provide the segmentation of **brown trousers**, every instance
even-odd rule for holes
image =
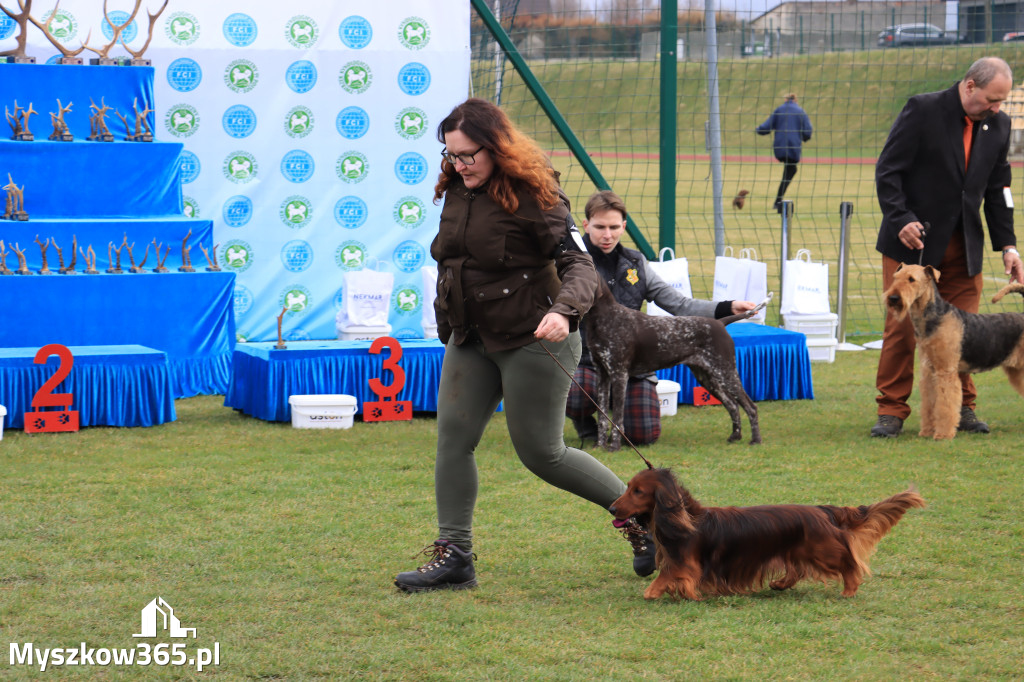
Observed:
[[[905,420],[911,411],[907,401],[912,391],[916,342],[909,316],[898,323],[890,310],[886,318],[883,336],[883,342],[876,377],[878,415],[891,415]],[[963,233],[959,228],[954,234],[939,266],[940,276],[938,286],[941,297],[956,307],[968,312],[978,313],[984,278],[981,273],[972,277],[968,275]],[[977,392],[969,374],[960,374],[963,398],[962,405],[974,409]],[[901,263],[883,255],[883,290],[887,290],[893,284],[893,275]]]

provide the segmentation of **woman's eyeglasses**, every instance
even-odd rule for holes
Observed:
[[[446,148],[441,151],[442,158],[453,165],[458,161],[467,166],[472,166],[475,162],[475,155],[484,149],[483,144],[478,149],[473,152],[465,154],[456,154],[449,152]]]

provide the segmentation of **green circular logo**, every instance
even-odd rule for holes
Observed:
[[[223,167],[223,171],[226,178],[232,182],[243,184],[252,181],[257,175],[258,166],[255,157],[251,154],[245,151],[236,151],[229,154],[225,159]]]
[[[396,202],[393,213],[393,217],[396,223],[408,229],[419,227],[425,220],[426,207],[422,200],[414,196],[406,196],[401,198]]]
[[[414,140],[420,138],[426,133],[428,126],[428,121],[426,113],[421,109],[414,107],[407,107],[398,113],[395,120],[395,124],[396,130],[401,137],[408,140]]]
[[[169,40],[177,45],[184,46],[190,45],[198,39],[200,32],[200,26],[195,16],[186,12],[175,12],[168,17],[165,22],[165,33]]]
[[[430,37],[430,31],[429,26],[425,20],[419,17],[412,16],[405,19],[399,26],[398,34],[400,43],[407,48],[413,50],[419,50],[425,47],[429,43]]]
[[[165,116],[165,125],[169,133],[177,137],[185,138],[190,136],[195,133],[199,126],[199,115],[197,110],[189,104],[178,104],[169,108]]]
[[[291,18],[286,24],[285,29],[285,35],[288,42],[294,47],[305,49],[312,47],[317,41],[319,34],[319,30],[315,21],[310,17],[303,15],[299,15]]]
[[[286,134],[293,138],[301,138],[306,136],[313,130],[314,118],[312,111],[307,107],[299,105],[293,108],[286,113],[284,126]]]
[[[259,78],[259,73],[255,64],[251,61],[244,59],[238,59],[229,63],[225,69],[225,83],[230,90],[239,93],[246,93],[251,91],[257,85]]]
[[[250,244],[241,240],[232,240],[225,243],[224,247],[220,254],[220,258],[222,267],[229,270],[237,272],[242,272],[246,270],[251,266],[253,259],[253,253]]]
[[[335,261],[339,268],[350,271],[363,269],[367,254],[367,250],[365,244],[357,241],[348,241],[339,245],[335,252]]]
[[[308,198],[298,195],[294,195],[286,198],[282,203],[280,208],[279,217],[286,226],[296,229],[304,227],[311,221],[312,215],[312,205]]]
[[[341,69],[339,75],[339,81],[343,89],[352,94],[360,94],[368,90],[372,82],[372,72],[370,68],[366,63],[359,61],[353,61],[344,65]]]
[[[336,172],[339,178],[343,181],[352,184],[359,183],[367,177],[369,168],[367,157],[361,153],[356,151],[347,151],[340,156],[336,164]]]

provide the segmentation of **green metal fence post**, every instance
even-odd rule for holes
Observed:
[[[663,0],[661,6],[660,101],[659,216],[659,249],[667,247],[675,249],[676,197],[677,89],[677,51],[678,29],[677,0]]]
[[[585,149],[527,64],[509,36],[496,19],[484,0],[471,0],[472,5],[488,30],[500,46],[571,152],[598,189],[610,189],[610,186],[587,153]],[[654,251],[631,218],[627,216],[627,232],[647,258],[655,258]]]

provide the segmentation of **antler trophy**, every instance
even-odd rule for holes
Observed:
[[[87,247],[87,251],[80,250],[86,262],[85,274],[100,274],[96,266],[96,254],[91,244]]]
[[[130,63],[131,66],[151,66],[151,60],[142,58],[143,53],[148,49],[153,36],[153,32],[156,20],[162,13],[166,7],[169,0],[165,0],[159,11],[155,15],[147,10],[149,19],[147,40],[139,50],[136,51],[129,48],[122,39],[122,45],[132,56]],[[137,0],[136,5],[136,12],[141,2],[141,0]]]
[[[159,273],[164,273],[169,271],[165,264],[166,259],[169,254],[171,249],[169,245],[168,246],[162,257],[161,256],[161,249],[163,245],[162,243],[158,243],[154,236],[152,243],[155,247],[157,262],[157,267],[154,268],[154,272]]]
[[[48,265],[47,254],[47,249],[51,244],[51,239],[47,238],[45,242],[41,242],[38,237],[36,234],[34,242],[40,247],[41,253],[41,267],[38,274],[45,275],[53,274]]]
[[[7,267],[6,260],[8,254],[3,240],[0,240],[0,276],[9,275],[15,274]]]
[[[105,142],[114,142],[114,137],[105,122],[106,114],[112,108],[105,104],[105,98],[101,96],[101,106],[97,106],[91,98],[90,108],[95,112],[89,116],[91,133],[86,139]]]
[[[21,12],[16,14],[0,4],[0,10],[13,20],[19,28],[19,32],[16,38],[16,48],[0,52],[0,56],[9,57],[8,62],[19,63],[36,63],[36,57],[26,55],[27,31],[27,25],[31,10],[32,0],[19,0],[18,4]]]
[[[57,99],[58,109],[58,113],[50,112],[51,119],[53,126],[53,130],[48,139],[56,141],[62,141],[69,142],[74,140],[73,135],[70,131],[64,119],[64,115],[70,111],[74,102],[70,102],[66,107],[61,103],[60,99]]]
[[[31,102],[27,109],[19,106],[16,100],[14,102],[14,112],[13,117],[8,109],[5,106],[5,114],[8,122],[12,129],[12,140],[23,141],[34,141],[34,136],[28,128],[28,117],[39,112],[35,111]]]
[[[218,272],[222,270],[217,263],[216,250],[219,244],[214,244],[212,248],[212,258],[210,253],[204,247],[200,242],[199,246],[208,263],[206,270],[213,272]]]
[[[195,270],[191,263],[191,259],[189,253],[191,247],[187,245],[188,240],[192,233],[191,228],[182,241],[182,264],[179,268],[179,272],[195,272]]]
[[[277,317],[277,326],[278,340],[275,349],[286,349],[286,345],[283,339],[282,332],[282,324],[283,318],[289,309],[289,305],[285,304],[281,312]]]
[[[63,56],[57,59],[57,64],[70,64],[81,65],[83,61],[78,55],[85,49],[91,35],[91,31],[87,34],[87,38],[77,50],[71,50],[64,46],[51,32],[51,25],[57,16],[59,5],[59,0],[45,23],[41,23],[29,14],[27,18],[38,28],[42,31],[45,36],[49,41]],[[27,0],[27,7],[22,7],[27,14],[31,5],[31,0]],[[22,0],[18,0],[20,8],[22,5]]]

